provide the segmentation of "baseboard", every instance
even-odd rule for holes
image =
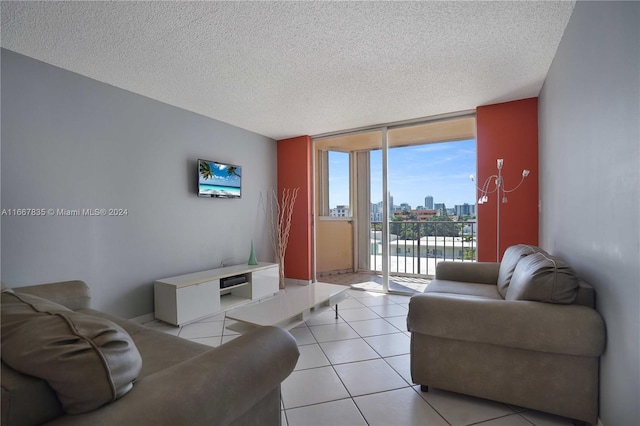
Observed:
[[[130,322],[131,321],[141,324],[152,321],[156,318],[155,317],[154,313],[151,313],[133,318],[130,318]]]
[[[310,280],[299,279],[287,278],[285,276],[285,285],[308,285],[313,282]]]

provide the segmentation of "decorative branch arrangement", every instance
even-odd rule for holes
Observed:
[[[282,290],[285,286],[284,279],[284,262],[291,224],[291,220],[293,209],[299,188],[283,188],[280,200],[276,191],[272,189],[269,203],[272,221],[270,222],[271,230],[271,238],[276,260],[279,265],[279,286]]]

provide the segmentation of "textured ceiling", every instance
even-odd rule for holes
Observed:
[[[306,134],[310,135],[472,109],[481,105],[537,96],[573,9],[574,1],[492,2],[432,1],[412,2],[115,2],[2,2],[2,47],[142,95],[278,139]]]

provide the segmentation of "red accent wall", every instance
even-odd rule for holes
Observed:
[[[285,277],[295,279],[308,280],[312,279],[312,186],[312,144],[310,135],[277,141],[277,177],[279,199],[283,188],[299,188],[292,215],[292,220],[287,248],[285,255]]]
[[[538,245],[538,97],[510,102],[478,107],[476,111],[477,127],[477,185],[481,187],[487,177],[497,173],[496,160],[501,157],[504,161],[502,172],[506,189],[512,189],[520,181],[523,169],[530,169],[530,174],[516,191],[507,195],[509,201],[500,205],[500,258],[510,245],[522,243]],[[487,203],[477,206],[478,230],[478,261],[496,261],[496,216],[497,212],[496,193],[488,195],[489,199]],[[489,188],[496,188],[493,182]],[[477,198],[481,197],[478,190]]]

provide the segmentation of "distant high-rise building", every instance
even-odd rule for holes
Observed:
[[[456,205],[455,208],[455,214],[458,216],[468,216],[472,215],[471,208],[471,206],[467,203],[462,204],[464,205]]]
[[[428,196],[425,197],[425,208],[430,210],[435,208],[434,207],[433,196],[428,195]]]
[[[330,213],[329,216],[332,217],[349,217],[350,215],[350,210],[349,206],[345,205],[337,205],[335,209],[330,209]]]
[[[409,211],[411,210],[411,206],[407,203],[401,203],[400,205],[400,209],[404,211]]]
[[[380,203],[373,203],[371,204],[370,213],[370,221],[373,222],[381,222],[382,220],[382,202],[378,202]]]

